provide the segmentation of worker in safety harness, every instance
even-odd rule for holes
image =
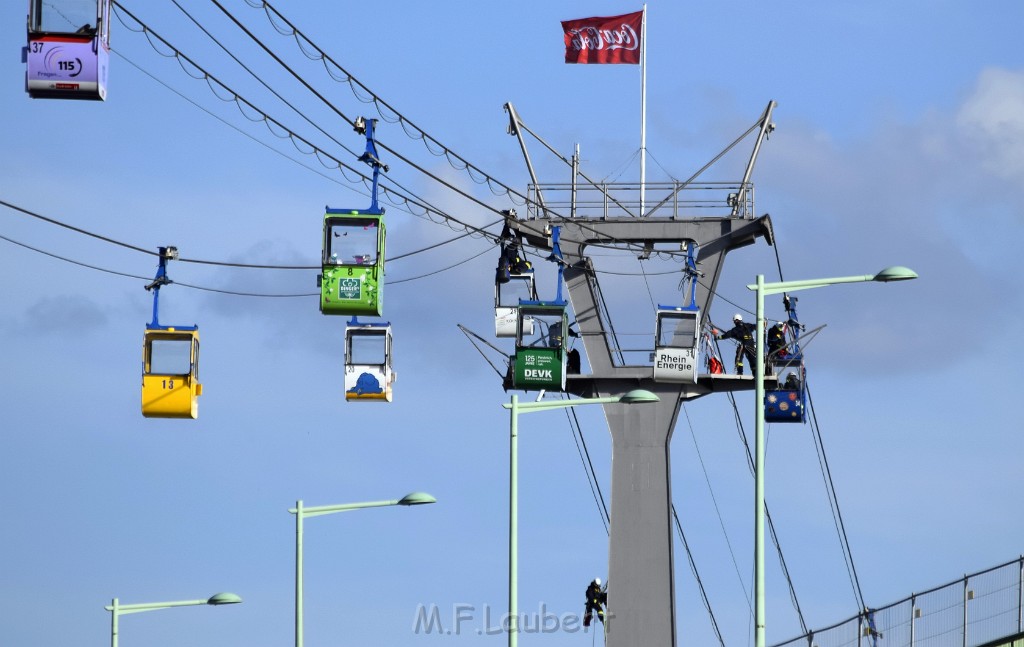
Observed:
[[[735,361],[737,375],[743,375],[743,359],[745,355],[752,373],[756,373],[754,368],[756,360],[755,333],[756,325],[743,322],[742,315],[738,313],[733,316],[734,327],[730,330],[717,335],[720,331],[716,331],[716,339],[735,339],[738,343]]]
[[[783,322],[779,322],[769,328],[766,333],[767,351],[766,361],[770,365],[773,363],[786,358],[787,354],[785,348],[787,344],[785,332],[786,332],[786,324]]]
[[[583,623],[584,627],[589,627],[595,611],[599,620],[604,624],[604,607],[607,601],[607,593],[606,589],[602,589],[600,578],[595,578],[588,586],[586,590],[586,605]]]

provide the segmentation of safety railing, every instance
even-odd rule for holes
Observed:
[[[557,213],[581,218],[602,219],[617,217],[661,217],[675,219],[688,219],[704,217],[733,217],[750,219],[754,218],[754,188],[752,183],[702,182],[673,182],[645,183],[644,200],[641,206],[640,183],[603,183],[595,185],[581,182],[574,187],[571,183],[529,184],[528,218],[541,218],[541,205]]]
[[[1024,555],[1015,560],[962,578],[877,609],[869,609],[840,623],[776,644],[771,647],[976,647],[1024,632]]]

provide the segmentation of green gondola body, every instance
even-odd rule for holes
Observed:
[[[521,349],[516,355],[514,378],[514,387],[528,390],[564,390],[565,374],[563,362],[564,353],[559,349]]]
[[[383,209],[353,210],[328,209],[325,214],[322,271],[320,279],[321,294],[320,309],[323,314],[353,316],[358,315],[381,316],[383,311],[385,232]]]
[[[566,384],[568,349],[568,319],[564,302],[523,301],[519,305],[517,340],[512,372],[514,388],[528,390],[551,390],[564,391]]]

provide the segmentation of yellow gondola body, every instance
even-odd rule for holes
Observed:
[[[198,418],[198,398],[202,393],[202,386],[198,380],[199,334],[197,326],[189,327],[147,327],[144,335],[142,393],[142,412],[145,417],[160,418]]]

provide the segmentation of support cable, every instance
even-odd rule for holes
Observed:
[[[582,464],[587,475],[589,485],[603,525],[607,535],[610,534],[610,516],[590,455],[575,409],[571,407],[566,407],[565,411]]]
[[[350,125],[354,125],[354,120],[347,116],[280,58],[216,0],[210,1],[255,43],[259,46],[296,80],[304,86],[327,107]],[[494,211],[497,210],[430,172],[401,153],[378,140],[377,145],[411,167],[437,182],[468,199]],[[493,181],[504,189],[504,195],[510,195],[515,193],[511,188],[494,180],[491,176],[484,174],[488,181]],[[525,201],[526,196],[518,196]]]
[[[365,183],[372,181],[362,171],[345,163],[290,129],[222,82],[160,36],[115,0],[113,4],[117,9],[116,13],[120,20],[122,12],[132,19],[148,37],[152,36],[172,51],[171,56],[190,65],[201,73],[199,77],[189,74],[195,78],[204,79],[213,91],[213,83],[231,95],[225,100],[214,91],[215,95],[225,101],[233,101],[247,118],[244,108],[259,115],[259,121],[263,121],[270,130],[272,126],[284,132],[284,136],[292,141],[300,152],[313,155],[323,164],[325,159],[331,162],[345,175],[350,172]],[[455,223],[465,231],[472,230],[479,235],[497,241],[497,236],[460,220],[429,205],[413,199],[398,191],[382,185],[380,190],[387,196],[398,196],[405,204],[413,204],[427,213],[434,213],[448,223]],[[500,215],[499,210],[468,194],[396,153],[398,157],[437,182],[484,208]],[[308,147],[308,152],[299,148],[298,144]],[[125,24],[127,29],[138,31]]]
[[[853,592],[857,602],[859,611],[867,610],[853,558],[852,551],[843,521],[837,495],[825,452],[823,440],[814,409],[809,388],[806,383],[805,376],[805,388],[807,392],[807,398],[812,418],[812,434],[827,495],[834,523]],[[784,281],[777,240],[774,249],[780,281]],[[782,298],[787,299],[785,293]]]
[[[785,561],[781,547],[766,501],[764,511],[771,539],[775,547],[779,560],[782,572],[787,584],[791,601],[793,605],[804,633],[808,631],[796,594],[792,579]],[[753,477],[755,471],[753,457],[736,401],[734,393],[728,392],[728,397],[732,406],[738,434],[747,456],[748,468]],[[716,351],[718,346],[716,342]]]
[[[293,36],[303,54],[311,60],[323,60],[326,72],[336,81],[347,83],[357,99],[364,103],[372,103],[380,117],[390,123],[398,123],[409,138],[422,140],[428,152],[439,157],[445,157],[453,168],[466,171],[473,181],[479,183],[486,183],[495,195],[506,195],[519,205],[533,203],[528,198],[474,165],[444,145],[395,109],[338,63],[312,41],[268,2],[263,1],[256,3],[251,0],[245,0],[249,6],[256,9],[262,8],[272,26],[279,34]],[[339,80],[326,65],[331,64],[345,77]],[[287,31],[281,29],[275,22],[270,12],[287,27]],[[311,56],[304,48],[300,38],[312,49],[315,55]],[[357,88],[370,97],[366,100],[356,92]],[[502,193],[494,192],[493,185],[502,188]],[[484,178],[483,182],[477,180],[473,172]],[[431,143],[441,150],[437,153],[431,148]],[[459,166],[452,162],[453,159],[459,161]],[[415,136],[409,132],[411,128],[414,132]],[[387,114],[381,108],[387,109]]]
[[[671,509],[676,528],[681,540],[687,555],[689,564],[698,586],[702,600],[711,620],[712,626],[721,647],[725,647],[725,643],[712,609],[704,586],[696,567],[696,564],[682,528],[677,512],[673,503]]]
[[[805,387],[807,394],[808,407],[811,411],[813,436],[817,452],[822,475],[828,495],[834,522],[846,564],[848,575],[855,599],[861,611],[867,609],[855,567],[849,541],[840,510],[831,473],[825,453],[821,432],[813,405],[809,385],[805,383]]]
[[[728,536],[723,517],[716,498],[710,479],[708,472],[698,445],[694,429],[686,407],[682,405],[683,411],[686,417],[690,434],[712,501],[729,554],[742,589],[745,595],[745,600],[752,616],[753,612],[751,604],[751,594],[747,589],[742,576],[736,556]]]

